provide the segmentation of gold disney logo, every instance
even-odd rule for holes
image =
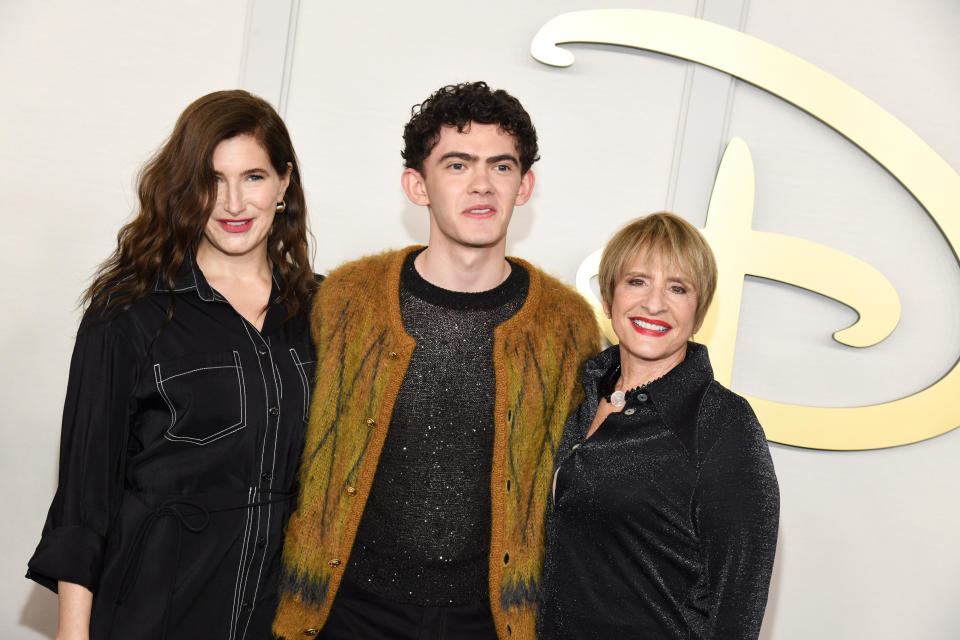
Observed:
[[[617,45],[653,51],[703,64],[755,85],[808,112],[843,135],[882,165],[915,197],[939,227],[956,257],[960,232],[960,176],[915,133],[874,102],[836,78],[792,54],[736,30],[691,17],[648,10],[619,9],[570,12],[551,19],[536,34],[531,44],[532,57],[545,64],[566,68],[574,62],[574,55],[557,44],[590,43]],[[834,334],[836,341],[855,347],[869,347],[883,340],[895,329],[901,315],[898,295],[888,280],[870,265],[828,247],[797,238],[752,230],[755,173],[747,144],[735,137],[727,146],[716,177],[704,231],[717,256],[721,273],[715,302],[697,338],[709,345],[718,381],[730,383],[744,276],[750,274],[802,287],[840,301],[859,312],[857,323]],[[924,390],[893,401],[867,406],[834,408],[802,406],[749,397],[771,441],[816,449],[855,450],[903,445],[938,436],[956,427],[960,419],[960,360],[946,376]],[[577,274],[577,287],[589,298],[594,298],[589,285],[599,264],[599,250],[584,260]]]

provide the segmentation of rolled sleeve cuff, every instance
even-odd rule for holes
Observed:
[[[105,541],[103,537],[90,529],[80,526],[63,526],[46,532],[41,539],[35,552],[29,561],[26,577],[57,593],[57,581],[64,581],[79,584],[94,592],[100,576]]]

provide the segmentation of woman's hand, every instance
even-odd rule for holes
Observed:
[[[74,583],[60,581],[58,585],[59,601],[59,620],[56,640],[88,640],[93,596],[92,592],[85,587]]]

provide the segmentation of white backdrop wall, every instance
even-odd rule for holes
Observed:
[[[0,240],[5,311],[0,318],[0,399],[6,407],[0,461],[8,479],[0,565],[0,637],[16,639],[53,637],[56,598],[21,578],[55,487],[59,419],[80,292],[133,208],[135,170],[164,139],[183,106],[208,91],[240,86],[260,93],[283,109],[301,159],[317,246],[316,269],[324,272],[350,257],[426,240],[426,212],[407,203],[399,186],[401,133],[411,106],[442,84],[479,78],[514,92],[531,112],[542,141],[533,200],[515,213],[507,248],[571,282],[580,262],[628,218],[668,208],[701,226],[720,151],[731,135],[743,137],[753,153],[757,176],[756,228],[807,238],[857,256],[879,269],[896,286],[904,309],[899,328],[873,349],[853,350],[832,342],[831,333],[854,320],[853,311],[818,295],[759,279],[746,282],[732,386],[742,393],[800,404],[836,406],[887,401],[926,387],[948,371],[960,354],[960,269],[934,224],[893,178],[837,133],[785,102],[717,72],[663,56],[604,46],[573,46],[578,62],[568,69],[550,69],[529,58],[529,43],[537,29],[560,12],[598,7],[589,0],[387,3],[253,0],[90,2],[0,0]],[[763,639],[849,638],[946,640],[960,637],[959,473],[960,430],[925,442],[888,450],[851,453],[827,452],[772,445],[783,501],[777,563]],[[954,0],[803,0],[624,0],[617,5],[668,11],[724,23],[799,55],[858,89],[912,128],[956,169],[960,169],[960,44],[960,5]]]

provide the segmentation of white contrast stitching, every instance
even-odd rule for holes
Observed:
[[[162,378],[159,364],[154,364],[154,372],[159,392],[167,403],[172,415],[171,424],[164,434],[165,438],[171,441],[178,441],[189,442],[198,446],[204,446],[246,427],[247,419],[247,403],[245,382],[239,352],[234,349],[233,353],[235,366],[225,366],[204,367]],[[163,386],[163,382],[181,375],[207,369],[222,369],[225,368],[236,368],[240,393],[240,421],[235,424],[207,436],[200,438],[178,435],[172,432],[176,422],[176,411]]]

